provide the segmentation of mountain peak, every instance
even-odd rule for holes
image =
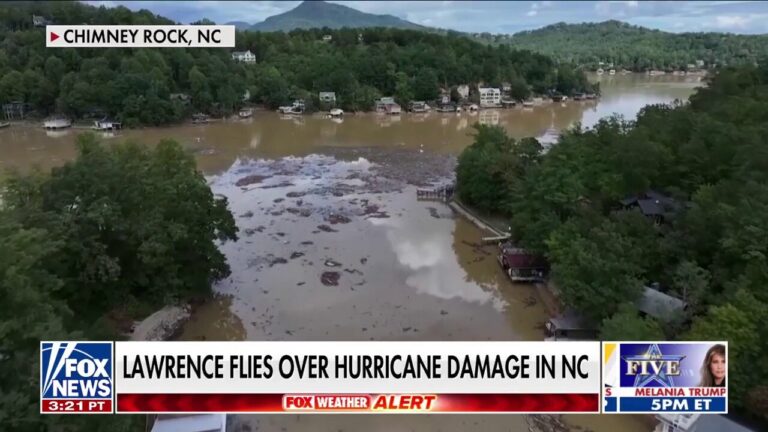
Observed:
[[[298,8],[306,9],[321,8],[329,6],[330,4],[325,1],[320,0],[314,1],[305,0],[300,3],[295,9],[300,9]]]
[[[263,21],[252,26],[252,30],[267,31],[288,31],[299,28],[303,29],[310,28],[337,28],[348,27],[352,28],[373,27],[386,27],[406,29],[418,29],[423,30],[427,28],[390,15],[380,15],[365,13],[347,6],[321,1],[304,1],[294,8],[284,13],[272,16]]]

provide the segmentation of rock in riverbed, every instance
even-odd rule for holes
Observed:
[[[137,324],[131,335],[131,340],[138,341],[158,341],[167,340],[177,333],[190,317],[191,309],[189,305],[183,305],[181,306],[167,306],[149,316]]]
[[[331,271],[327,271],[322,273],[321,277],[321,281],[323,285],[330,286],[338,286],[340,275],[338,272]]]
[[[240,187],[248,185],[253,184],[259,183],[265,179],[269,178],[271,176],[257,175],[250,175],[239,179],[235,184],[236,186]]]

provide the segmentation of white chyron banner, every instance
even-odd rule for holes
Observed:
[[[229,25],[48,25],[46,29],[46,46],[50,48],[181,48],[185,47],[194,48],[233,48],[235,44],[235,26]]]
[[[382,412],[599,412],[600,368],[600,344],[596,342],[253,342],[115,342],[115,386],[118,412],[281,412],[329,410]]]

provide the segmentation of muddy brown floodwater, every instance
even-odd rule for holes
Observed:
[[[196,154],[214,192],[227,196],[241,233],[239,241],[221,245],[233,270],[231,277],[215,285],[216,299],[197,308],[180,338],[187,340],[542,340],[542,325],[548,318],[532,286],[510,283],[496,263],[494,246],[480,246],[481,231],[453,213],[443,202],[416,200],[416,187],[445,184],[451,180],[456,155],[471,142],[470,126],[476,121],[504,126],[513,136],[536,136],[553,143],[559,131],[581,121],[586,127],[615,112],[631,119],[643,105],[688,98],[699,81],[693,77],[602,76],[603,97],[600,101],[542,105],[529,110],[517,109],[481,111],[478,115],[437,114],[384,117],[369,114],[347,117],[337,122],[317,116],[284,119],[273,113],[260,112],[247,121],[226,121],[203,126],[187,126],[125,131],[105,141],[129,138],[153,144],[162,138],[174,138]],[[233,431],[441,430],[528,431],[525,415],[375,415],[371,416],[301,415],[233,416]],[[76,130],[48,134],[40,129],[13,126],[0,132],[0,167],[27,169],[36,165],[47,169],[73,157]],[[640,432],[653,428],[645,418],[634,416],[564,416],[570,430]]]

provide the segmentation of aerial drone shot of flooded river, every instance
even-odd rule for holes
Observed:
[[[213,121],[209,124],[126,130],[103,138],[104,142],[132,139],[149,144],[171,137],[193,152],[214,193],[226,195],[239,228],[239,240],[221,245],[233,274],[214,286],[215,298],[197,307],[178,338],[187,340],[543,340],[543,325],[549,317],[533,285],[511,283],[496,261],[496,247],[480,242],[487,234],[457,214],[441,200],[418,200],[416,190],[451,184],[457,155],[471,142],[472,123],[501,124],[514,138],[533,136],[555,146],[558,133],[580,122],[585,128],[616,112],[631,120],[644,105],[686,100],[701,83],[701,77],[632,74],[600,77],[601,99],[465,113],[404,114],[397,116],[359,114],[333,120],[319,115],[283,117],[274,112],[258,111],[250,119]],[[240,430],[455,430],[529,430],[531,420],[525,416],[437,415],[326,416],[235,416]],[[15,127],[0,131],[0,169],[57,166],[74,157],[77,129],[49,133],[38,127]],[[638,416],[564,416],[562,421],[575,430],[632,432],[651,429],[646,419]]]

